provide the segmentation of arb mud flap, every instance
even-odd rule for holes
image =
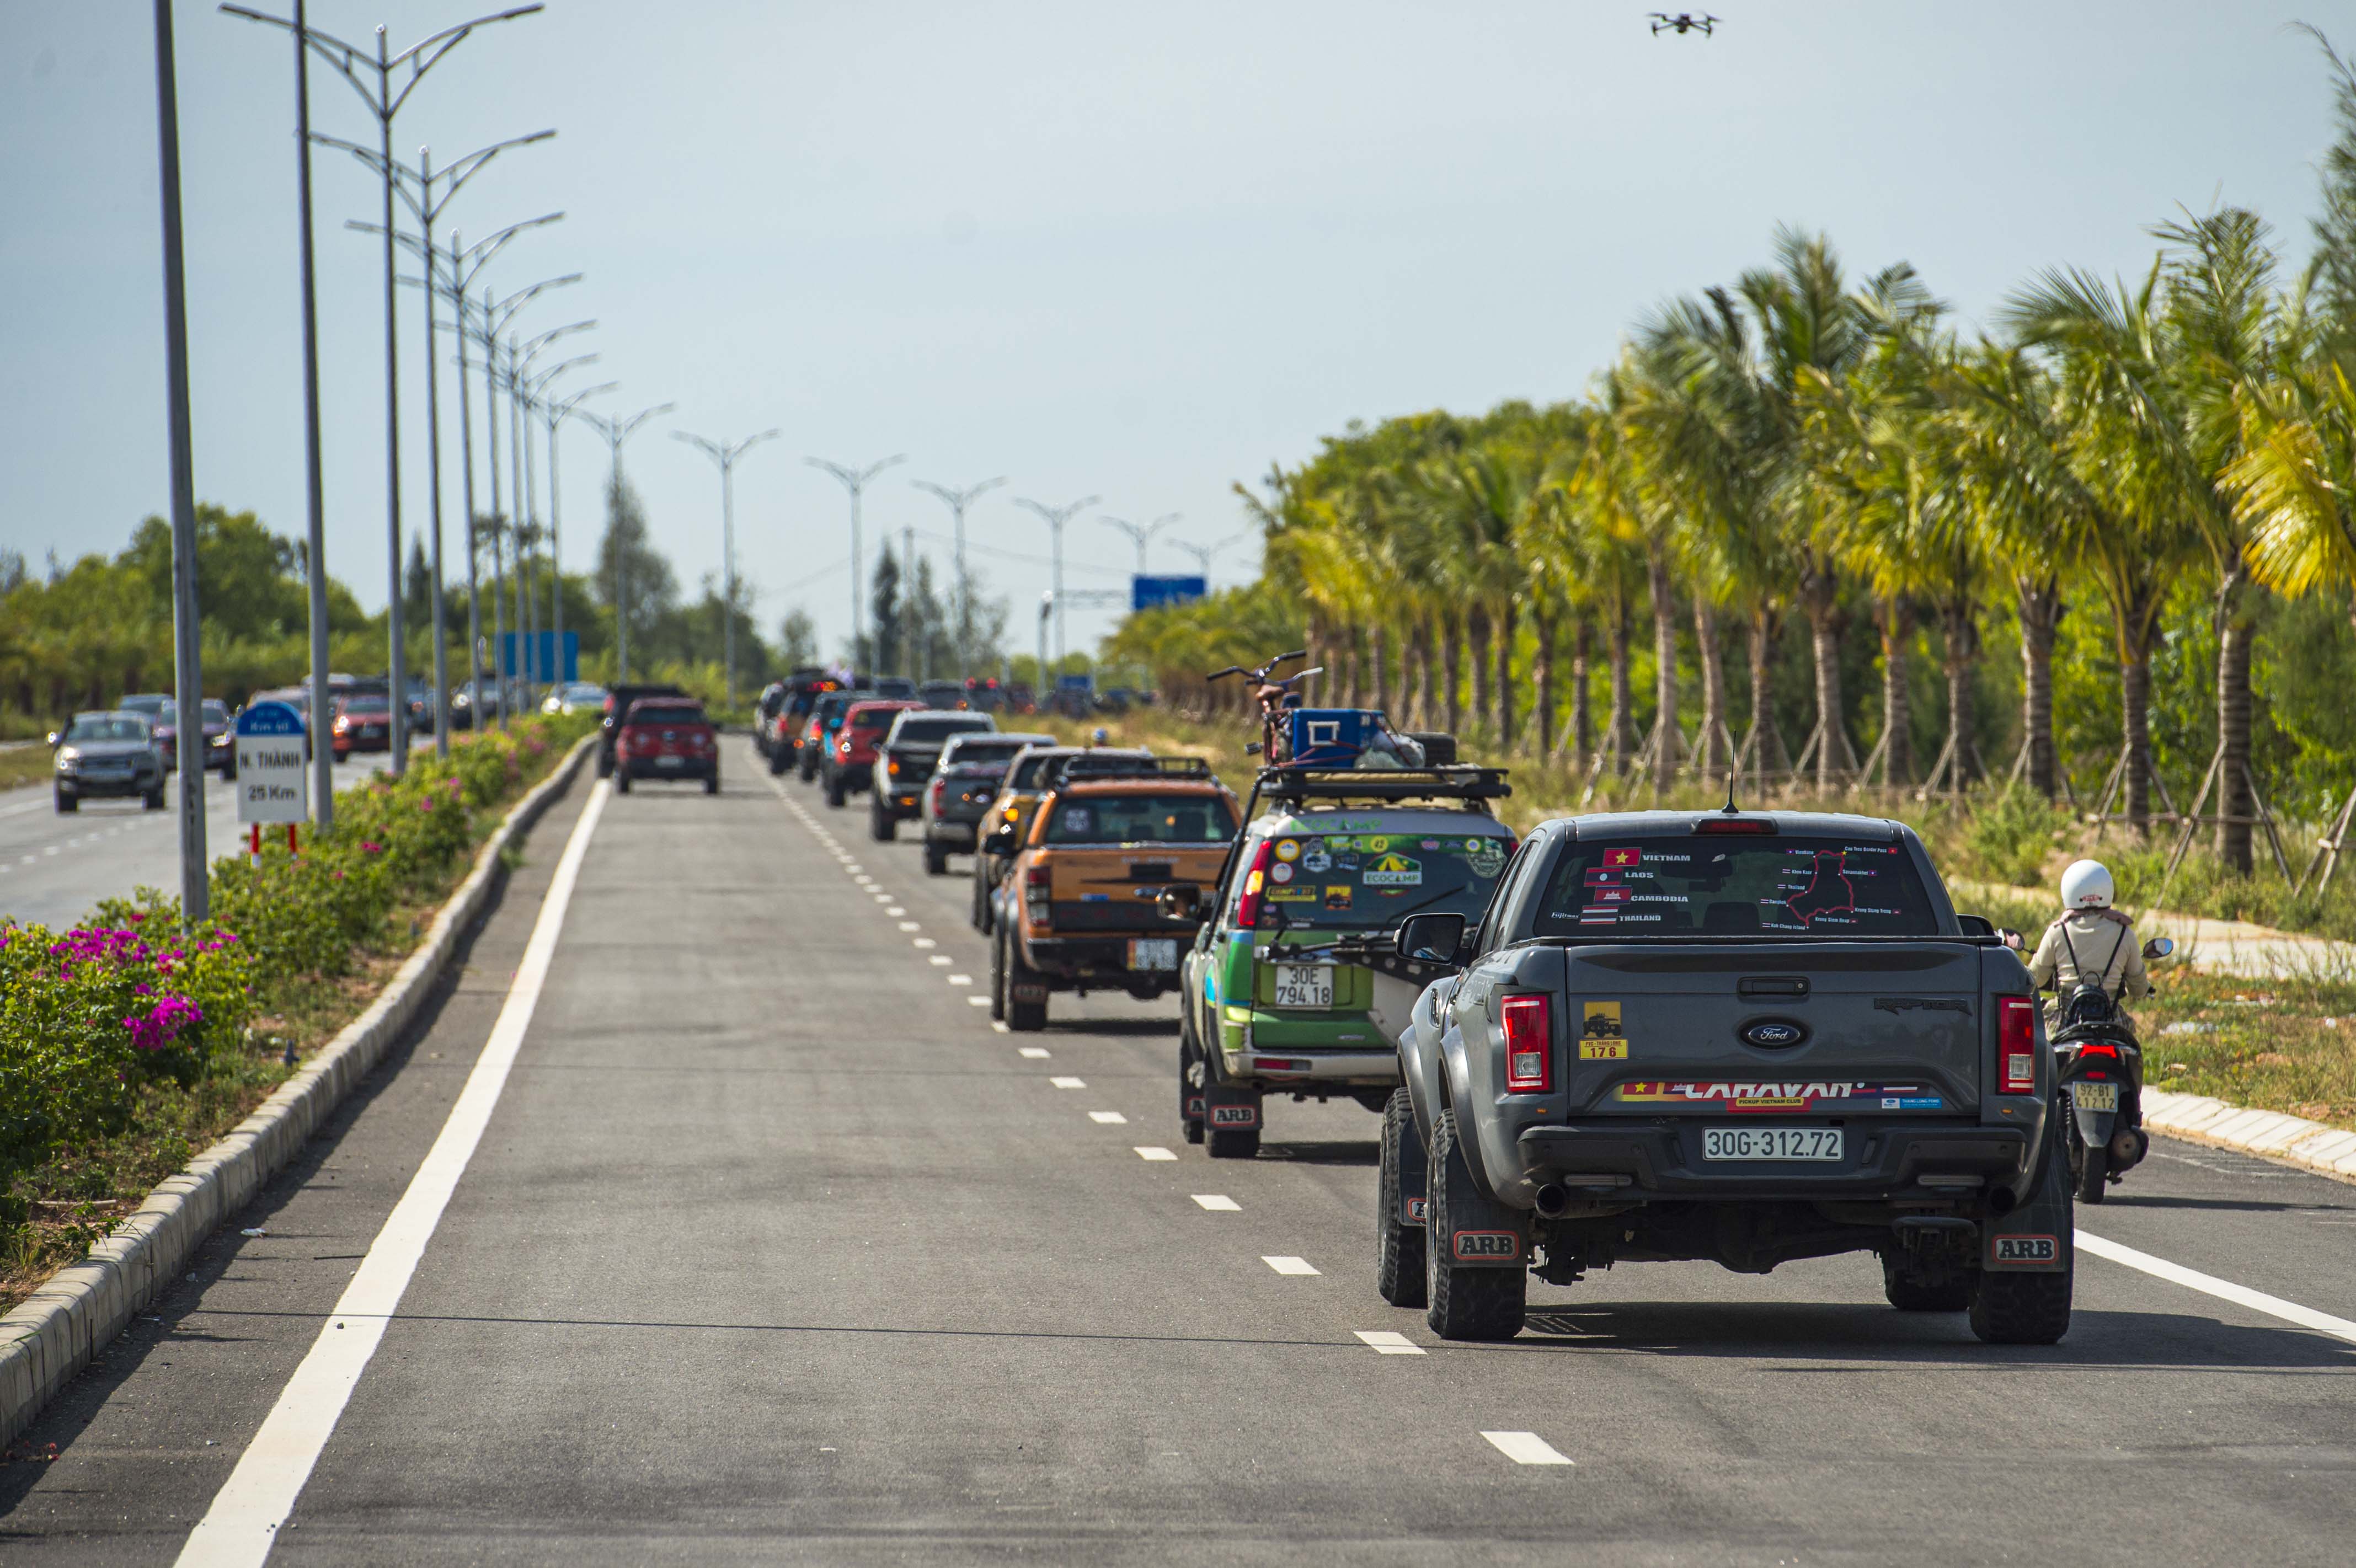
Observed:
[[[1239,1132],[1258,1129],[1261,1125],[1260,1097],[1258,1093],[1223,1083],[1207,1085],[1202,1097],[1205,1124],[1210,1130]]]
[[[1531,1261],[1532,1217],[1484,1195],[1475,1187],[1460,1150],[1435,1150],[1428,1172],[1428,1245],[1438,1248],[1440,1258],[1456,1266],[1526,1267]]]
[[[2010,1272],[2067,1273],[2072,1271],[2074,1225],[2074,1198],[2067,1177],[2068,1167],[2055,1146],[2058,1140],[2049,1136],[2041,1179],[2027,1200],[2007,1215],[1984,1221],[1981,1263],[1984,1268]]]

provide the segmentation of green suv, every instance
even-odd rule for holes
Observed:
[[[1406,915],[1446,912],[1478,917],[1515,845],[1511,830],[1493,816],[1488,802],[1509,793],[1499,770],[1456,767],[1396,772],[1263,771],[1252,800],[1256,814],[1226,859],[1206,921],[1181,964],[1180,1104],[1184,1136],[1216,1158],[1254,1157],[1260,1142],[1264,1097],[1348,1098],[1380,1115],[1400,1080],[1397,1045],[1419,991],[1447,967],[1398,956],[1391,936]]]

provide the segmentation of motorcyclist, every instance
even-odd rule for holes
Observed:
[[[2060,889],[2065,912],[2048,927],[2028,966],[2034,984],[2055,994],[2046,1004],[2048,1027],[2059,1026],[2067,999],[2083,982],[2098,982],[2116,1004],[2144,997],[2153,993],[2132,919],[2112,907],[2115,886],[2110,871],[2099,861],[2082,859],[2072,864],[2062,875]]]

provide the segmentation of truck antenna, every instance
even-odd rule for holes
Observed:
[[[1728,798],[1721,814],[1727,816],[1737,816],[1740,814],[1735,799],[1736,773],[1730,770],[1728,781]]]

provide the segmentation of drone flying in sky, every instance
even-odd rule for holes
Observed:
[[[1720,19],[1708,14],[1697,15],[1682,13],[1673,16],[1655,12],[1651,17],[1653,34],[1656,36],[1665,29],[1680,35],[1697,31],[1707,37],[1711,35],[1715,26]]]

